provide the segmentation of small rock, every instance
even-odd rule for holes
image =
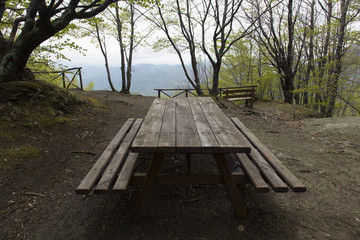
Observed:
[[[239,225],[237,229],[238,229],[239,232],[243,232],[245,229],[243,225]]]

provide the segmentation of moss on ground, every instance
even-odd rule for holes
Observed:
[[[33,146],[16,146],[18,147],[10,148],[11,149],[0,148],[0,168],[11,168],[18,164],[22,164],[20,163],[26,161],[31,161],[33,162],[38,160],[40,156],[40,149],[37,148]]]
[[[42,81],[19,81],[17,82],[2,83],[0,86],[0,138],[10,138],[15,133],[11,126],[21,126],[26,130],[30,130],[56,127],[60,124],[65,124],[72,121],[67,115],[74,112],[80,104],[86,104],[86,101],[65,90]]]

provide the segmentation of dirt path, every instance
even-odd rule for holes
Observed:
[[[75,195],[74,190],[122,124],[130,117],[144,117],[152,101],[152,97],[128,96],[101,91],[82,93],[91,98],[95,106],[79,106],[76,114],[55,116],[56,124],[45,128],[33,127],[34,123],[23,123],[21,119],[8,126],[15,135],[5,131],[0,134],[0,221],[0,239],[169,239],[354,239],[360,239],[360,118],[291,120],[293,114],[286,111],[281,106],[268,103],[255,104],[254,111],[248,112],[241,108],[230,107],[221,109],[229,116],[236,116],[248,126],[308,187],[308,192],[303,194],[288,193],[284,194],[275,193],[261,194],[255,193],[250,186],[241,189],[244,202],[249,216],[244,221],[236,218],[222,186],[159,186],[154,190],[148,203],[143,209],[136,210],[134,205],[139,189],[133,188],[121,195],[100,195],[85,197]],[[185,166],[182,156],[169,156],[167,170],[173,166],[173,171],[181,170]],[[146,163],[148,157],[144,156],[140,160]],[[197,167],[202,168],[201,160],[197,162]]]

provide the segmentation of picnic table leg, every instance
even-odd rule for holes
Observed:
[[[187,166],[188,173],[191,174],[192,173],[191,164],[191,159],[190,154],[186,154]]]
[[[220,173],[221,174],[231,202],[236,214],[239,218],[245,218],[246,214],[245,209],[242,203],[240,195],[233,177],[225,157],[224,154],[214,154]]]
[[[137,205],[138,206],[143,206],[146,201],[149,197],[153,187],[156,181],[158,173],[159,170],[164,157],[164,154],[154,154],[150,163],[150,165],[145,178],[141,191],[138,198]]]

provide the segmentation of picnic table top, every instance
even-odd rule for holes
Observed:
[[[137,135],[134,140],[131,148],[132,152],[149,153],[241,153],[250,152],[250,146],[245,142],[245,137],[225,115],[213,100],[209,97],[192,97],[190,98],[176,98],[170,99],[160,98],[156,98],[153,102]]]

